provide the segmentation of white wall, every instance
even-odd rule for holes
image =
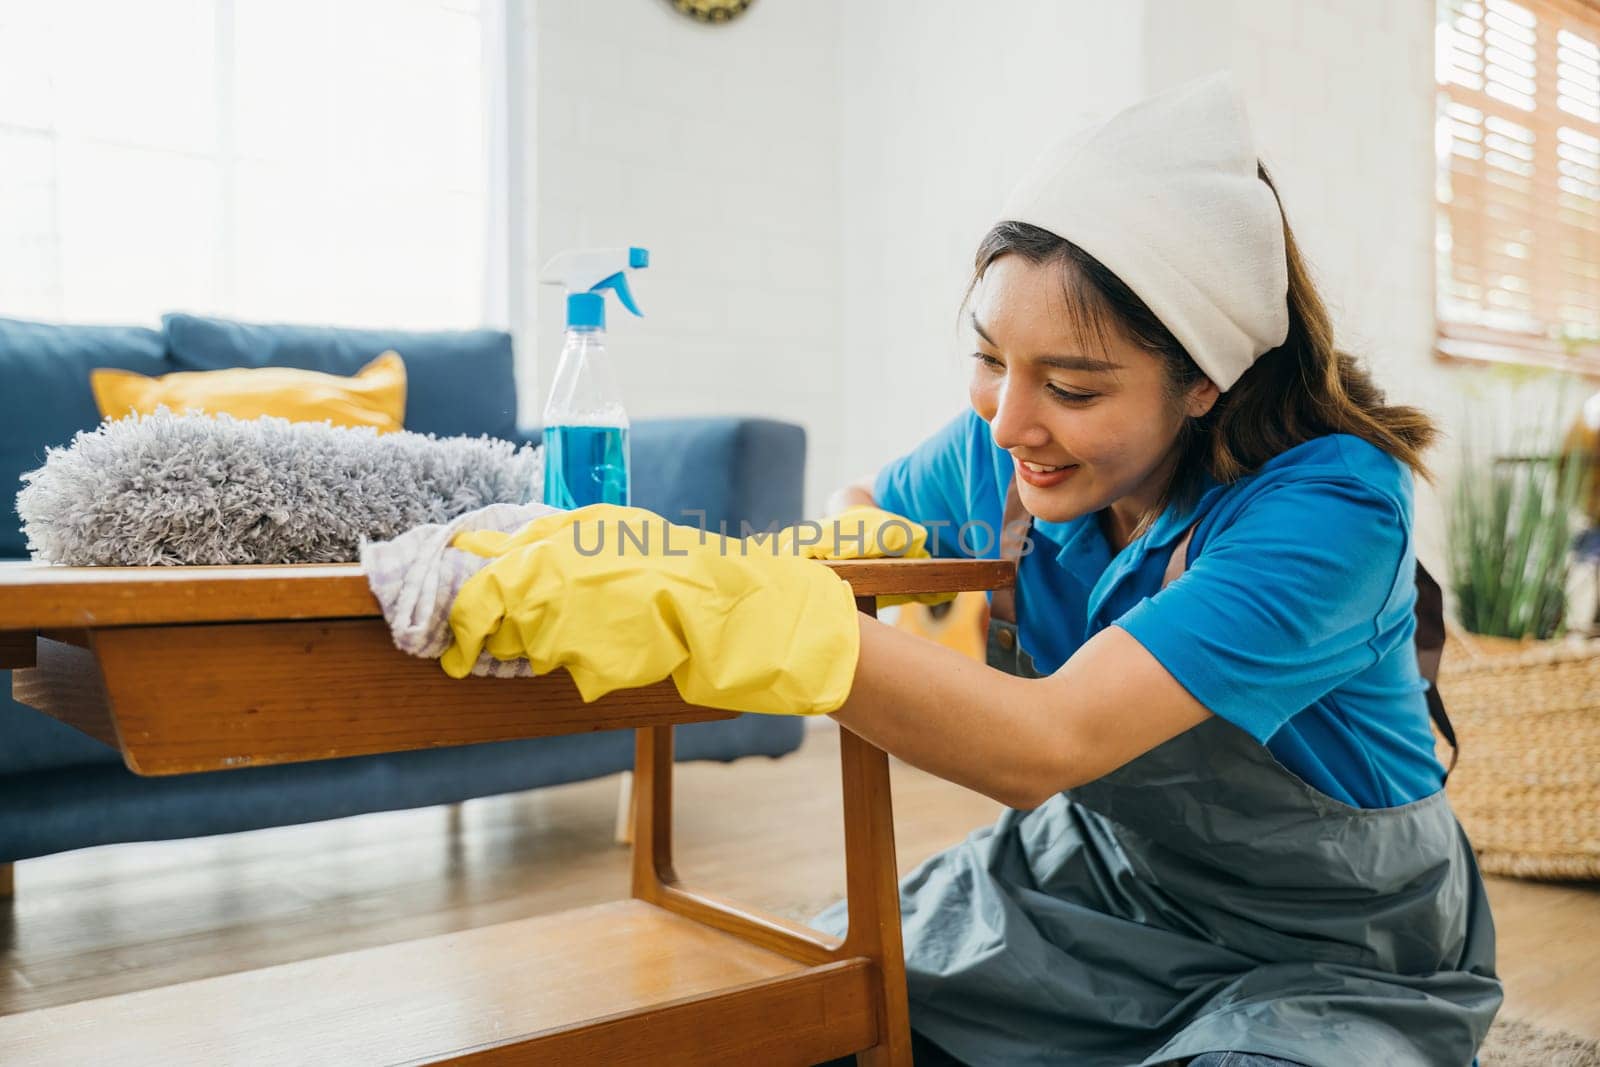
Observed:
[[[1142,79],[1142,2],[1111,4],[1089,0],[1003,0],[981,4],[941,0],[878,0],[853,5],[843,27],[841,74],[843,89],[842,139],[843,290],[841,347],[846,368],[842,463],[854,479],[913,446],[967,405],[966,382],[971,370],[955,324],[977,245],[993,222],[1011,184],[1051,139],[1137,97]]]
[[[731,25],[703,26],[675,12],[663,0],[530,0],[527,47],[532,95],[526,144],[532,188],[527,266],[531,285],[545,257],[573,246],[641,245],[651,249],[652,263],[632,283],[645,318],[635,320],[611,301],[607,335],[630,415],[759,414],[800,422],[809,431],[808,506],[816,506],[838,474],[839,380],[839,4],[834,0],[762,0]],[[536,422],[559,355],[563,312],[559,288],[541,287],[530,295],[538,357],[537,381],[523,382],[523,420]]]
[[[1227,66],[1246,93],[1258,142],[1335,319],[1340,346],[1363,355],[1395,400],[1425,405],[1458,435],[1469,403],[1479,421],[1546,398],[1548,389],[1509,394],[1502,379],[1433,359],[1433,6],[1384,0],[1141,0],[1113,5],[1082,0],[870,0],[760,0],[735,24],[703,28],[654,0],[530,0],[531,273],[548,253],[580,243],[649,245],[656,263],[637,280],[645,321],[611,313],[619,370],[632,414],[760,413],[801,422],[810,434],[806,508],[819,512],[828,491],[906,450],[964,406],[967,368],[955,318],[974,250],[1012,182],[1049,140],[1150,93]],[[560,300],[546,288],[536,302],[539,375],[523,398],[535,418],[560,345]],[[1440,563],[1442,527],[1438,497],[1421,489],[1418,527],[1425,560]],[[1457,446],[1449,440],[1432,457],[1447,486]]]
[[[954,324],[972,253],[1014,177],[1039,149],[1036,130],[1062,130],[1138,96],[1142,4],[1009,0],[977,7],[952,0],[760,0],[729,26],[699,26],[655,0],[531,0],[527,42],[531,92],[526,147],[531,184],[527,266],[531,276],[548,254],[577,244],[642,244],[652,249],[653,263],[635,282],[645,320],[610,311],[610,335],[630,415],[745,413],[791,419],[808,429],[807,510],[819,512],[829,491],[906,449],[965,405],[965,373]],[[530,297],[539,371],[523,383],[523,419],[535,422],[559,352],[561,309],[557,291],[545,287]]]

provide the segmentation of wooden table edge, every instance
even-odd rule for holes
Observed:
[[[66,567],[27,561],[0,561],[0,634],[58,628],[99,628],[200,623],[358,618],[382,618],[381,608],[358,564],[264,565],[229,567]],[[822,562],[851,585],[855,596],[996,589],[1014,585],[1015,565],[1002,560],[888,559]]]

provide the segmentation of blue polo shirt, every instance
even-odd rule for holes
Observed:
[[[1290,449],[1234,484],[1208,481],[1193,509],[1181,515],[1168,508],[1137,540],[1113,553],[1094,514],[1063,523],[1034,522],[1031,552],[1020,560],[1016,595],[1019,639],[1041,672],[1053,673],[1092,635],[1113,624],[1133,635],[1201,704],[1262,742],[1283,766],[1323,793],[1353,806],[1372,808],[1404,804],[1436,792],[1443,784],[1414,650],[1415,555],[1412,540],[1412,483],[1409,468],[1375,446],[1351,435],[1327,435]],[[996,539],[1013,470],[1011,457],[993,443],[987,423],[970,408],[906,456],[884,467],[873,484],[878,506],[932,526],[937,556],[998,558]],[[1195,524],[1186,573],[1164,590],[1160,587],[1172,551],[1189,525]]]

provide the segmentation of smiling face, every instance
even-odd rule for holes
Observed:
[[[1097,329],[1068,301],[1068,270],[1059,262],[1036,264],[1017,254],[1005,254],[988,264],[969,318],[975,344],[969,395],[975,411],[989,423],[995,443],[1011,453],[1021,500],[1030,515],[1057,523],[1109,508],[1109,531],[1120,546],[1165,492],[1175,466],[1178,439],[1185,420],[1208,412],[1219,393],[1206,379],[1174,398],[1163,361],[1113,328]]]

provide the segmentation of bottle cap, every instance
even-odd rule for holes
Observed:
[[[569,294],[567,298],[567,327],[572,328],[605,328],[605,305],[603,293],[583,292]]]

